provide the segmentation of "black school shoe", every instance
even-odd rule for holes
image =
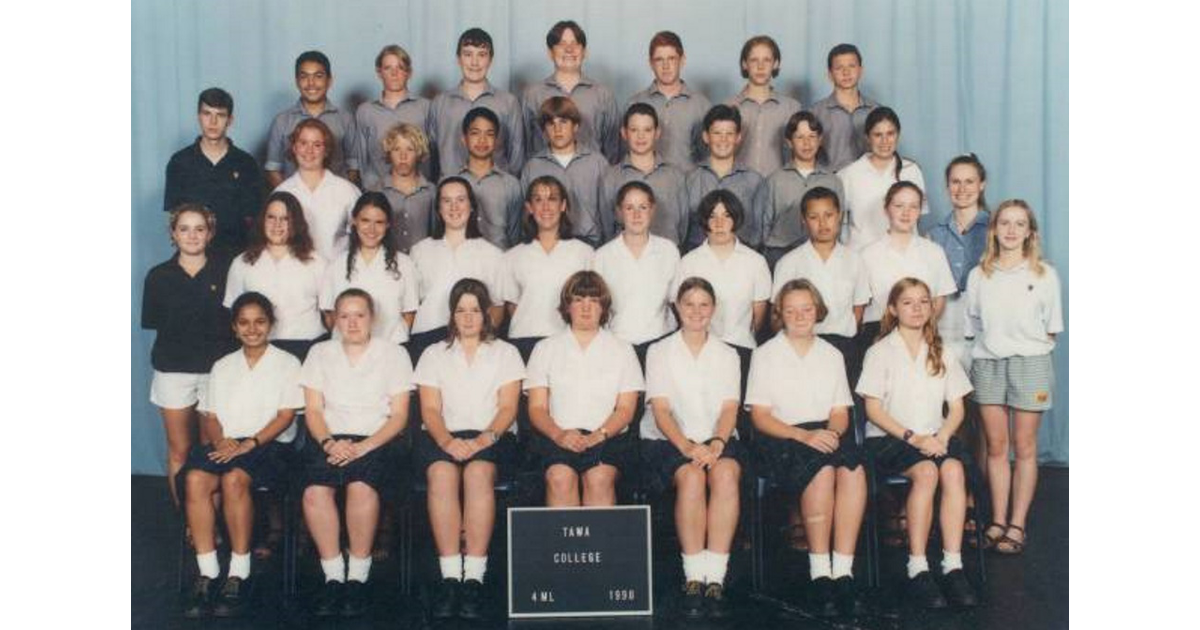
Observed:
[[[345,583],[344,592],[340,609],[340,615],[343,617],[355,617],[360,616],[366,613],[370,604],[370,595],[368,585],[364,582],[354,580],[350,580]]]
[[[928,609],[943,609],[947,607],[947,602],[931,573],[927,570],[909,579],[908,594],[915,605]]]
[[[243,615],[248,608],[250,597],[250,588],[249,581],[238,577],[227,578],[217,596],[212,612],[213,616],[222,618],[237,617]]]
[[[482,607],[482,582],[473,579],[469,579],[462,582],[459,591],[459,605],[458,614],[459,618],[466,620],[478,620],[483,618]]]
[[[183,607],[183,617],[192,619],[201,618],[210,612],[212,584],[213,579],[198,575],[187,595]]]
[[[847,575],[837,578],[834,582],[835,603],[838,613],[843,616],[861,616],[867,614],[866,607],[860,598],[857,586],[852,576]]]
[[[681,611],[684,616],[690,618],[698,618],[703,616],[704,612],[704,586],[701,582],[692,580],[685,583],[681,600]]]
[[[345,585],[341,582],[337,581],[326,581],[319,591],[314,601],[313,610],[314,615],[320,617],[326,617],[338,615],[341,610],[341,604]]]
[[[726,597],[723,585],[718,583],[710,583],[705,587],[704,596],[705,611],[710,618],[719,619],[729,618],[732,614],[732,610],[728,598]]]
[[[837,617],[838,611],[835,601],[835,588],[834,581],[829,577],[821,577],[809,582],[808,605],[812,614],[821,617]]]
[[[973,607],[978,604],[978,600],[962,569],[955,569],[943,575],[942,580],[942,588],[946,599],[951,606],[960,607]]]
[[[456,617],[459,609],[458,600],[460,581],[445,577],[436,587],[432,600],[430,614],[435,619],[447,619]]]

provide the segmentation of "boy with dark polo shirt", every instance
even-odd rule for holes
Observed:
[[[217,232],[210,246],[230,257],[245,248],[248,230],[264,199],[264,180],[258,164],[250,154],[235,146],[226,134],[233,121],[233,98],[222,88],[209,88],[199,94],[197,114],[201,133],[194,143],[176,152],[167,164],[163,210],[168,211],[186,202],[198,203],[207,207],[217,216]]]

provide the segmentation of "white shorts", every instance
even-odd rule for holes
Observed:
[[[209,374],[175,373],[166,373],[155,370],[151,386],[150,401],[155,405],[161,408],[172,409],[185,409],[203,401],[206,396],[209,378]]]

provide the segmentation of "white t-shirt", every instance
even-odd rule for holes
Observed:
[[[754,351],[748,379],[745,405],[769,406],[773,416],[790,425],[828,420],[832,409],[839,407],[850,408],[853,403],[846,375],[843,356],[833,345],[817,336],[805,356],[800,356],[782,331]]]
[[[323,178],[315,190],[310,190],[303,181],[298,171],[281,183],[275,190],[290,192],[299,199],[317,253],[327,261],[335,261],[346,248],[351,212],[361,192],[354,184],[326,169]]]
[[[853,307],[868,304],[871,294],[865,267],[859,254],[847,246],[836,244],[828,260],[823,261],[810,240],[782,256],[776,264],[772,292],[772,300],[778,299],[779,292],[786,283],[795,279],[808,279],[820,292],[828,310],[826,318],[815,327],[818,334],[832,334],[848,337],[856,336],[858,326]]]
[[[720,260],[706,241],[683,257],[669,294],[675,295],[685,278],[696,276],[704,278],[712,285],[716,293],[717,302],[711,325],[711,332],[729,344],[752,349],[757,345],[751,329],[754,302],[768,302],[771,297],[771,276],[765,257],[737,241],[733,253],[725,261]]]
[[[887,413],[903,426],[920,435],[933,435],[940,429],[944,421],[943,403],[961,398],[974,390],[959,361],[949,353],[943,351],[944,372],[938,376],[930,375],[927,365],[928,345],[923,342],[915,359],[910,356],[906,345],[897,328],[873,345],[866,353],[862,373],[855,390],[862,396],[880,399]],[[867,426],[866,437],[881,437],[887,433],[872,423]]]
[[[620,393],[645,390],[644,378],[632,345],[619,339],[609,331],[601,328],[586,349],[581,348],[572,331],[567,329],[538,342],[533,351],[526,371],[525,390],[543,387],[549,388],[549,412],[558,427],[566,429],[598,430],[615,408]]]
[[[929,286],[933,298],[952,295],[958,290],[945,253],[941,247],[924,237],[913,235],[907,248],[899,251],[892,245],[890,236],[886,235],[861,251],[871,293],[871,300],[864,312],[863,322],[877,322],[881,320],[891,290],[896,282],[906,277],[912,277],[923,281]]]
[[[924,191],[926,187],[922,172],[917,163],[903,158],[899,179],[895,178],[895,164],[890,161],[884,170],[877,169],[871,164],[869,152],[837,172],[842,182],[845,196],[846,208],[849,212],[850,228],[849,246],[860,251],[887,233],[889,222],[884,206],[884,199],[889,188],[898,181],[911,181]],[[929,213],[927,194],[920,210],[922,215]]]
[[[214,363],[207,385],[207,397],[201,397],[199,411],[216,416],[226,438],[243,439],[251,437],[270,423],[281,410],[304,408],[304,395],[299,383],[301,363],[292,355],[273,346],[269,346],[252,369],[248,364],[242,348],[223,357]],[[277,437],[276,441],[290,443],[294,438],[297,430],[294,422]]]
[[[316,344],[311,348],[301,371],[300,384],[321,393],[324,399],[324,417],[331,434],[371,436],[384,426],[390,411],[390,398],[413,390],[411,362],[406,352],[398,346],[377,338],[371,338],[367,350],[351,365],[340,340],[330,340]]]
[[[678,249],[671,241],[652,234],[640,257],[636,259],[620,235],[596,251],[593,267],[604,279],[612,295],[612,315],[608,328],[620,338],[635,345],[658,338],[675,328],[675,320],[670,307],[673,298],[670,291],[680,259]]]
[[[374,317],[371,336],[395,344],[405,343],[409,338],[409,329],[401,314],[417,311],[419,304],[419,275],[416,267],[408,256],[400,252],[395,252],[396,272],[386,269],[385,254],[380,250],[370,262],[365,261],[360,252],[356,257],[352,279],[346,280],[346,255],[327,267],[320,298],[320,306],[323,310],[334,311],[337,295],[350,288],[359,288],[370,294],[374,303]],[[332,337],[339,339],[339,334],[335,328]]]
[[[710,334],[699,355],[694,357],[684,341],[681,332],[677,332],[654,344],[648,348],[646,366],[646,393],[647,407],[640,423],[640,436],[644,439],[667,439],[657,426],[650,403],[654,399],[665,399],[670,406],[671,414],[687,438],[699,444],[715,436],[722,407],[729,401],[737,404],[740,394],[740,361],[737,353],[732,347]]]
[[[504,253],[500,292],[503,301],[517,305],[509,326],[509,338],[546,337],[562,331],[566,327],[558,310],[561,291],[567,279],[576,272],[591,269],[594,250],[585,242],[575,239],[560,240],[548,254],[536,239],[531,242],[517,245]]]
[[[975,338],[973,358],[995,359],[1013,356],[1036,356],[1048,354],[1055,348],[1055,341],[1048,335],[1063,332],[1060,283],[1055,269],[1043,261],[1044,272],[1039,278],[1024,261],[1021,265],[1009,270],[994,269],[990,277],[984,275],[979,265],[969,273],[966,296],[967,312],[966,319],[967,335]]]
[[[447,430],[451,432],[470,430],[484,431],[491,424],[497,412],[499,388],[507,384],[522,380],[525,375],[525,367],[516,348],[503,340],[496,339],[479,345],[472,360],[468,362],[460,342],[449,346],[441,341],[426,348],[418,362],[414,379],[417,385],[440,389],[442,408],[441,413]],[[516,432],[515,421],[509,431]]]
[[[455,249],[451,249],[444,239],[425,238],[414,245],[410,255],[420,274],[420,304],[417,309],[413,327],[413,333],[421,333],[447,326],[450,319],[449,297],[454,284],[464,278],[473,278],[484,283],[494,304],[502,304],[499,292],[503,252],[483,238],[467,239]]]
[[[325,333],[319,308],[319,294],[326,267],[326,261],[315,253],[309,261],[302,262],[289,253],[279,260],[274,259],[265,249],[253,264],[246,263],[240,254],[232,261],[227,278],[224,305],[229,309],[240,295],[247,292],[260,292],[272,302],[276,321],[271,331],[271,339],[294,340],[311,340]]]

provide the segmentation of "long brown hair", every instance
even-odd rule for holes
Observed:
[[[1000,248],[997,237],[998,221],[1002,212],[1011,207],[1023,209],[1029,224],[1029,234],[1022,246],[1023,257],[1028,261],[1029,269],[1037,276],[1042,276],[1045,270],[1040,249],[1040,236],[1036,218],[1031,208],[1023,199],[1011,199],[1001,202],[989,220],[985,250],[980,262],[981,271],[988,277],[997,269],[1000,255]]]
[[[461,299],[466,295],[471,295],[475,297],[483,316],[482,328],[480,338],[484,342],[492,341],[495,337],[495,329],[488,311],[493,305],[486,284],[474,278],[464,278],[457,281],[452,287],[449,298],[450,314],[445,342],[448,347],[460,338],[461,334],[455,321],[454,313]]]
[[[880,333],[877,340],[881,340],[893,331],[899,324],[899,318],[892,312],[897,308],[897,304],[904,291],[913,287],[918,287],[925,292],[932,302],[932,294],[927,284],[921,280],[911,277],[905,277],[896,282],[890,291],[887,303],[888,307],[882,317]],[[944,374],[946,369],[943,357],[943,341],[938,331],[936,321],[932,314],[932,305],[930,316],[922,328],[922,333],[928,348],[927,359],[926,363],[929,374],[936,377]]]
[[[270,195],[255,219],[254,226],[250,234],[249,244],[242,256],[247,264],[255,264],[268,245],[265,228],[267,210],[272,203],[278,202],[283,204],[287,213],[289,225],[288,246],[290,253],[301,262],[308,262],[313,258],[314,246],[301,203],[292,193],[285,191],[275,191]]]

